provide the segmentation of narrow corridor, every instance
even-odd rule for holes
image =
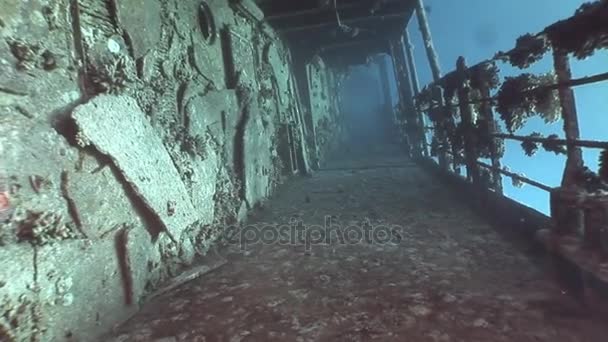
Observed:
[[[605,127],[605,53],[608,46],[608,0],[562,1],[480,1],[475,4],[415,0],[0,0],[0,143],[0,342],[64,342],[413,341],[608,342],[608,144]]]
[[[224,265],[147,303],[141,312],[114,331],[111,341],[484,341],[603,341],[608,328],[590,316],[560,289],[525,246],[511,242],[478,217],[451,193],[412,162],[401,157],[396,147],[380,146],[343,154],[341,161],[335,161],[310,177],[294,179],[281,187],[271,200],[254,212],[245,231],[271,224],[279,225],[301,220],[305,227],[323,225],[329,216],[336,233],[350,230],[345,244],[335,238],[329,245],[313,244],[308,251],[304,244],[281,244],[268,235],[266,243],[239,245],[235,238],[209,253],[208,259],[225,259]],[[353,243],[353,226],[371,226],[373,232],[390,232],[390,239],[378,239],[386,236],[378,233],[375,239]],[[251,236],[235,234],[251,241]]]

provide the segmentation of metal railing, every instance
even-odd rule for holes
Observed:
[[[551,214],[554,232],[560,234],[577,234],[594,249],[600,251],[602,238],[608,243],[608,190],[608,167],[608,142],[580,139],[577,110],[575,105],[573,87],[608,81],[608,72],[573,80],[570,69],[570,54],[581,61],[598,50],[608,48],[608,0],[599,0],[580,7],[572,17],[552,24],[539,33],[520,37],[514,49],[498,53],[492,58],[468,68],[462,56],[456,61],[456,69],[423,88],[415,97],[416,109],[429,117],[433,125],[424,127],[425,132],[432,132],[431,155],[437,158],[439,166],[446,171],[458,172],[462,164],[466,167],[466,179],[474,185],[490,189],[499,193],[503,192],[502,177],[506,176],[517,182],[528,184],[551,193]],[[545,150],[567,155],[561,186],[554,188],[501,166],[505,140],[519,141],[527,155],[532,156],[541,145]],[[527,136],[516,135],[514,131],[522,127],[527,119],[540,113],[549,121],[562,118],[564,125],[564,138],[553,135],[545,137],[538,133]],[[506,77],[501,83],[496,62],[503,61],[524,70],[551,52],[553,56],[554,74],[542,75],[522,74],[516,77]],[[584,167],[581,148],[594,148],[603,149],[604,166],[599,175]],[[509,133],[501,133],[495,117],[499,113]],[[479,160],[483,158],[491,160],[491,165]],[[608,244],[603,252],[608,253]]]

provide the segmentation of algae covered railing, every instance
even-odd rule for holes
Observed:
[[[514,183],[526,183],[550,193],[552,226],[551,236],[563,236],[576,237],[587,251],[604,252],[608,256],[608,141],[583,140],[580,136],[578,116],[573,88],[579,86],[608,80],[608,72],[577,79],[571,78],[570,57],[582,60],[594,54],[596,50],[608,48],[608,0],[602,0],[582,5],[572,17],[552,24],[539,33],[521,36],[512,50],[498,53],[492,58],[470,67],[466,65],[465,59],[461,56],[456,63],[456,69],[442,77],[438,75],[433,83],[423,88],[414,98],[417,112],[426,114],[432,124],[425,127],[426,132],[431,132],[430,155],[437,158],[440,169],[460,174],[461,165],[465,167],[467,180],[477,187],[489,189],[502,194],[502,177],[510,177]],[[500,163],[505,151],[505,140],[519,141],[526,155],[533,156],[539,148],[567,156],[561,186],[554,188],[510,170]],[[549,53],[553,56],[554,73],[539,75],[527,73],[500,80],[497,62],[505,62],[521,69],[526,69]],[[515,135],[515,131],[525,125],[527,118],[540,115],[548,123],[563,120],[564,137],[534,133],[528,136]],[[599,169],[597,173],[584,166],[582,148],[602,149]],[[502,132],[498,119],[503,121],[506,132]]]

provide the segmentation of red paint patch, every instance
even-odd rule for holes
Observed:
[[[9,209],[10,205],[10,200],[8,192],[0,192],[0,211],[4,211]]]

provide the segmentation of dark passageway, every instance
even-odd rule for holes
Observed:
[[[375,63],[352,68],[344,82],[338,95],[341,99],[341,110],[344,114],[343,123],[349,132],[348,139],[340,148],[367,150],[370,146],[385,145],[398,141],[395,126],[395,115],[393,110],[392,99],[387,82],[382,82],[381,72]],[[379,60],[384,57],[377,57],[378,63],[385,62]]]
[[[608,46],[608,0],[585,3],[570,17],[515,40],[515,48],[490,55],[470,66],[462,55],[443,73],[429,24],[430,4],[415,0],[0,0],[0,274],[0,342],[42,341],[73,342],[305,341],[485,341],[604,342],[608,332],[608,141],[584,140],[573,88],[608,81],[608,73],[573,77],[570,61],[582,61]],[[560,177],[556,182],[524,176],[504,153],[514,145],[529,158],[539,151],[557,155],[551,164],[537,164]],[[509,190],[525,184],[546,196],[550,212],[545,214],[512,199]],[[548,75],[522,71],[545,57],[552,63]],[[438,34],[460,42],[444,25]],[[430,70],[430,80],[419,81],[418,70]],[[518,75],[502,77],[505,65]],[[425,59],[414,60],[415,46]]]

